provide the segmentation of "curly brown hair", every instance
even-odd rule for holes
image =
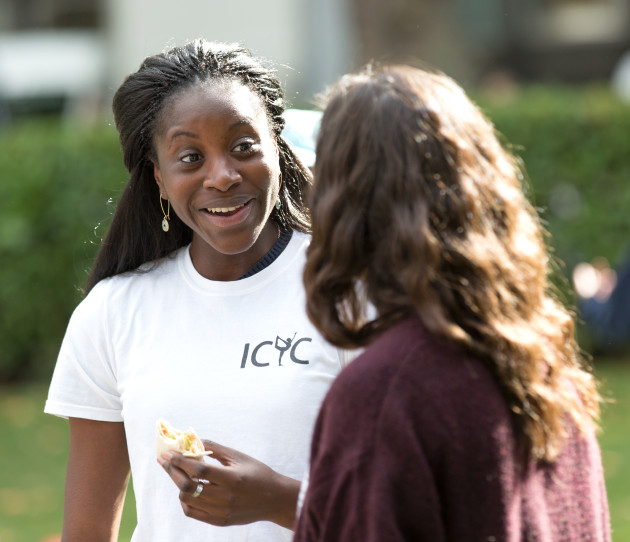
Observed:
[[[523,447],[536,459],[554,460],[565,437],[565,417],[569,415],[580,429],[592,428],[599,415],[599,394],[574,337],[574,318],[553,293],[550,278],[551,262],[544,227],[524,192],[523,169],[518,159],[503,147],[492,124],[452,79],[441,74],[407,66],[390,66],[376,70],[370,67],[342,78],[329,92],[318,138],[314,188],[311,205],[313,231],[304,276],[309,317],[331,343],[346,347],[363,346],[403,317],[415,313],[430,331],[457,342],[482,359],[494,374],[511,409]]]

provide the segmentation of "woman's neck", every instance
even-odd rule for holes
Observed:
[[[221,253],[201,238],[194,236],[190,252],[193,265],[199,274],[210,280],[219,281],[231,281],[239,279],[246,273],[269,252],[279,238],[280,228],[272,221],[268,221],[260,234],[251,247],[244,251],[233,254]]]

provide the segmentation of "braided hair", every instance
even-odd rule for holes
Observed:
[[[171,217],[169,235],[164,235],[159,226],[161,213],[159,194],[154,177],[155,150],[153,141],[160,114],[175,96],[185,90],[208,81],[237,81],[259,96],[265,109],[272,134],[277,139],[280,166],[283,182],[279,196],[280,206],[272,211],[271,218],[283,229],[292,229],[305,232],[310,230],[310,217],[305,201],[311,178],[310,172],[300,161],[281,135],[285,122],[283,116],[285,106],[284,93],[275,72],[240,44],[229,44],[199,39],[160,54],[147,57],[136,72],[127,77],[114,95],[113,102],[114,121],[119,135],[124,164],[130,176],[115,210],[110,227],[101,245],[87,282],[86,293],[102,279],[136,269],[143,264],[156,260],[191,242],[193,232],[176,216]]]

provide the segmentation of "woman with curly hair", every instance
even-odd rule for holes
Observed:
[[[283,137],[284,94],[274,71],[241,46],[199,40],[147,58],[120,86],[113,99],[114,117],[129,178],[89,277],[86,295],[71,317],[51,383],[46,412],[70,419],[70,449],[66,486],[63,541],[116,541],[129,474],[132,473],[138,520],[132,541],[290,541],[300,482],[306,469],[312,427],[324,394],[344,363],[344,354],[327,343],[311,324],[305,312],[302,274],[311,220],[304,202],[312,177]],[[156,423],[160,418],[214,440],[204,444],[213,459],[202,461],[177,454],[163,454],[156,463]]]
[[[319,132],[311,208],[313,228],[304,274],[308,315],[327,340],[340,347],[367,348],[334,382],[320,411],[312,444],[310,477],[296,531],[296,542],[315,541],[539,541],[610,540],[609,518],[600,454],[595,435],[600,398],[575,341],[572,316],[551,293],[549,257],[540,220],[523,193],[523,176],[517,160],[500,143],[492,125],[453,80],[444,75],[406,66],[391,66],[344,76],[329,93]]]

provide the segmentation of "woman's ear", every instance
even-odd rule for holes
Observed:
[[[162,180],[160,168],[156,162],[153,163],[154,167],[154,177],[157,184],[159,188],[161,196],[165,199],[169,199],[166,197],[166,193],[163,186],[163,182]]]

